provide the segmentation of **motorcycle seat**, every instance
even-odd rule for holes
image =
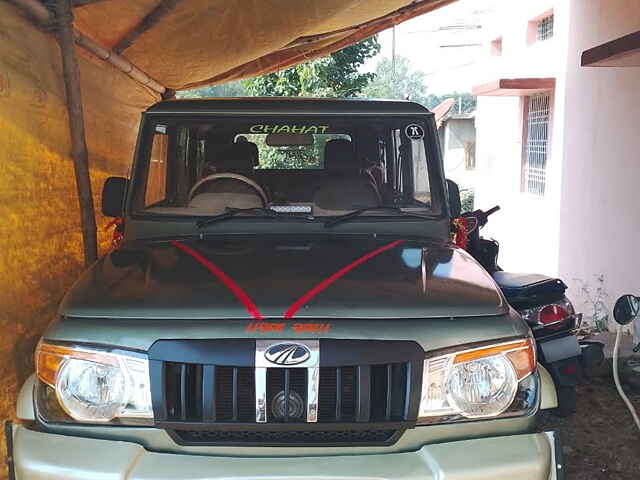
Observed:
[[[567,287],[560,279],[554,278],[539,274],[527,274],[498,271],[493,273],[492,277],[501,289],[507,300],[514,308],[525,307],[536,304],[555,301],[563,297]]]

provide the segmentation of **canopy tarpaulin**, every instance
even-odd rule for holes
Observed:
[[[52,35],[35,27],[13,5],[0,0],[0,145],[0,342],[0,423],[14,417],[17,391],[34,370],[33,355],[35,345],[47,324],[56,317],[56,309],[65,291],[77,278],[83,264],[82,241],[73,163],[69,157],[70,144],[60,52]],[[82,78],[88,149],[94,197],[98,202],[101,185],[111,175],[127,176],[141,112],[161,98],[109,64],[82,52],[79,59]],[[111,230],[104,229],[109,220],[98,215],[98,240],[102,253],[110,246]],[[6,453],[3,434],[0,438],[0,479],[4,478]]]
[[[338,50],[401,22],[449,3],[453,0],[245,0],[239,1],[217,0],[101,0],[75,8],[75,28],[105,47],[119,53],[163,86],[176,90],[189,88],[272,72]]]

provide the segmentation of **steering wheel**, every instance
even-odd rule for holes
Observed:
[[[191,201],[200,187],[205,184],[218,180],[229,179],[239,181],[251,186],[262,200],[265,205],[268,203],[267,195],[260,185],[251,179],[239,174],[231,173],[215,173],[207,176],[198,181],[191,189],[189,192],[189,201]]]

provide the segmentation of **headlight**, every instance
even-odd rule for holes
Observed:
[[[76,421],[89,423],[108,422],[122,418],[153,418],[151,403],[148,362],[146,355],[124,352],[114,352],[91,348],[66,346],[47,343],[41,341],[36,351],[36,371],[39,379],[55,392],[57,401],[66,414]]]
[[[422,393],[418,423],[433,423],[439,421],[455,421],[456,417],[461,418],[489,418],[501,415],[512,408],[521,412],[531,408],[535,402],[537,381],[530,378],[536,367],[535,347],[531,338],[450,353],[426,359],[424,365]]]

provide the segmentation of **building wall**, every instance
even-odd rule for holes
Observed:
[[[580,55],[584,50],[640,29],[640,4],[635,0],[570,0],[570,36],[567,53],[568,58],[564,148],[565,154],[560,207],[559,256],[559,272],[571,285],[571,293],[583,306],[587,315],[592,313],[594,304],[598,299],[597,287],[603,288],[602,300],[610,313],[617,296],[626,293],[640,294],[640,256],[635,249],[640,237],[640,198],[638,194],[638,184],[640,177],[640,68],[596,68],[580,67]],[[587,284],[590,294],[582,290],[582,284]]]
[[[446,177],[458,183],[461,190],[475,190],[476,184],[476,169],[466,169],[466,152],[467,144],[475,142],[476,138],[474,119],[470,118],[460,119],[452,118],[445,121],[441,130],[444,134],[443,145],[443,158]]]
[[[497,10],[486,40],[485,72],[476,79],[477,85],[503,78],[556,77],[556,88],[552,95],[551,150],[547,160],[545,196],[536,196],[521,192],[521,179],[523,136],[523,114],[521,97],[479,97],[476,120],[478,184],[476,196],[476,207],[485,210],[497,204],[501,205],[501,211],[492,216],[483,234],[500,242],[500,263],[506,270],[524,272],[530,271],[552,275],[557,274],[558,266],[559,197],[562,166],[564,123],[564,79],[566,68],[566,49],[569,19],[568,4],[564,1],[519,0],[518,2],[503,2]],[[554,35],[552,39],[532,44],[528,42],[529,22],[553,8],[554,13]],[[502,38],[502,56],[491,56],[491,41]]]
[[[70,146],[59,51],[53,36],[37,29],[11,4],[0,1],[0,232],[0,421],[14,417],[16,394],[22,383],[33,370],[33,351],[41,332],[54,317],[59,302],[82,268],[83,260],[78,206],[72,162],[68,154]],[[110,175],[126,175],[131,158],[140,112],[158,99],[123,74],[102,62],[83,56],[80,60],[92,183],[96,206],[104,179]],[[98,216],[99,239],[103,251],[108,247],[110,233],[103,231],[107,220]],[[0,440],[0,479],[4,474],[5,448],[3,435]]]

